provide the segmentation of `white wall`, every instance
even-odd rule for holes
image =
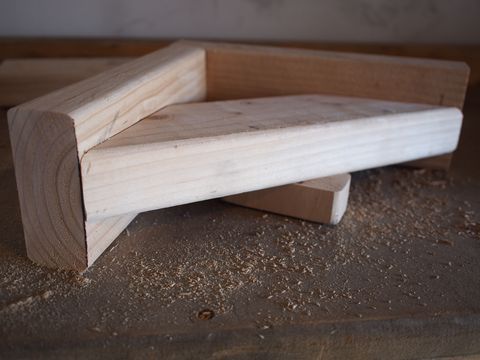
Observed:
[[[103,37],[207,38],[216,39],[325,41],[362,42],[439,43],[480,43],[480,0],[240,0],[4,0],[0,0],[0,36]]]

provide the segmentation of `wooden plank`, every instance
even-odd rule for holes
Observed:
[[[51,59],[41,58],[39,59],[13,59],[7,60],[0,64],[0,106],[17,105],[97,74],[131,60],[131,58],[61,58]],[[337,223],[341,217],[336,209],[342,209],[342,215],[347,205],[348,197],[339,197],[336,191],[331,189],[332,179],[326,179],[324,187],[321,179],[315,179],[315,187],[311,181],[308,185],[299,184],[286,185],[276,192],[279,198],[285,198],[293,193],[302,192],[302,188],[311,195],[310,200],[303,198],[305,202],[301,205],[305,209],[311,209],[313,213],[308,212],[307,217],[300,216],[305,212],[298,206],[291,206],[290,210],[286,209],[283,203],[275,200],[270,203],[257,204],[264,210],[268,209],[272,212],[287,214],[308,220],[317,221],[325,223]],[[96,234],[104,234],[96,226],[90,237]],[[101,253],[101,251],[87,251],[88,254],[94,254]],[[254,202],[248,201],[249,206],[255,208]],[[346,175],[341,175],[338,180],[342,182]],[[236,197],[238,203],[241,197]]]
[[[293,49],[285,50],[280,48],[245,45],[238,45],[215,43],[197,43],[207,49],[208,98],[214,100],[316,93],[396,101],[420,103],[461,108],[464,101],[469,72],[469,68],[465,63],[401,57]]]
[[[469,69],[466,64],[457,62],[347,53],[290,49],[286,51],[280,48],[212,43],[201,43],[207,50],[207,91],[209,100],[238,99],[243,98],[316,93],[438,105],[462,108],[469,76]],[[452,156],[446,156],[439,159],[425,160],[419,165],[428,167],[449,169]]]
[[[130,213],[134,213],[287,184],[305,180],[396,163],[451,152],[457,146],[462,115],[458,109],[425,105],[378,101],[355,98],[309,95],[180,105],[168,107],[143,120],[87,152],[81,161],[84,202],[87,219],[94,220]]]
[[[17,105],[97,74],[131,60],[131,58],[61,58],[51,59],[41,58],[39,59],[15,59],[7,60],[0,64],[0,106]],[[315,198],[323,199],[311,203],[312,207],[322,206],[314,211],[318,214],[314,217],[308,216],[321,222],[330,223],[335,209],[342,206],[346,207],[347,197],[343,198],[346,204],[336,205],[340,199],[331,189],[330,180],[327,180],[323,188],[321,179],[317,179],[315,188],[306,185],[305,191],[312,192],[316,188],[319,194],[311,194]],[[290,185],[283,186],[284,196],[288,196],[292,192],[298,192],[304,185],[295,183],[290,190]],[[302,212],[299,208],[293,206],[289,215],[299,217]],[[268,208],[273,212],[285,212],[284,207],[280,204],[277,210],[272,203]],[[90,237],[96,234],[104,234],[96,226]],[[102,253],[99,248],[98,251],[87,251],[88,254]],[[309,204],[303,203],[304,208],[309,208]],[[337,199],[335,203],[330,199]],[[250,202],[251,208],[255,206]]]
[[[230,203],[242,206],[266,211],[310,221],[327,224],[338,224],[342,218],[347,208],[350,183],[351,178],[350,174],[342,174],[273,188],[229,196],[222,199]]]
[[[103,77],[101,87],[99,81],[90,83],[91,87],[86,91],[76,85],[57,93],[49,95],[49,102],[39,102],[33,101],[30,108],[24,106],[22,111],[12,112],[12,116],[18,113],[22,117],[32,119],[39,118],[38,123],[48,123],[47,118],[57,118],[62,114],[67,114],[63,122],[73,122],[78,158],[82,157],[85,151],[114,134],[139,120],[142,114],[155,111],[162,105],[154,101],[141,102],[145,99],[137,98],[137,91],[131,91],[138,84],[143,84],[143,89],[148,88],[147,77],[131,80],[131,74],[121,69],[116,74],[112,73],[115,80]],[[172,47],[181,48],[190,47],[202,52],[203,56],[202,71],[204,75],[208,65],[205,58],[203,47],[207,48],[207,54],[217,45],[194,43],[183,43],[183,45],[176,45]],[[191,82],[182,78],[182,81],[171,81],[167,87],[167,93],[173,87],[179,92],[183,91],[183,87],[188,88]],[[79,89],[83,92],[84,103],[76,109],[73,109],[78,93],[74,93]],[[203,80],[204,86],[202,90],[204,96],[209,87],[205,84],[208,79],[205,75]],[[120,98],[124,101],[120,104],[116,103],[112,106],[111,101]],[[117,107],[121,109],[133,109],[133,111],[113,112]],[[182,102],[187,101],[179,96],[173,102]],[[78,187],[80,183],[79,181],[71,185],[72,189]],[[115,228],[117,233],[120,222],[112,221],[116,224]],[[97,88],[105,90],[97,93],[93,90]],[[138,70],[143,71],[142,65],[137,64]],[[401,59],[389,59],[401,63]],[[63,187],[63,191],[68,194],[67,187]],[[71,131],[70,127],[60,134]],[[56,113],[50,117],[48,111]],[[105,111],[95,112],[103,107]],[[291,56],[296,50],[288,52]],[[32,166],[26,170],[31,171],[34,167]],[[96,222],[95,228],[101,229]],[[70,161],[74,161],[74,157],[70,157]],[[56,205],[61,211],[62,206]],[[47,141],[48,146],[54,146]],[[168,98],[170,94],[163,94]],[[86,120],[77,121],[76,118]],[[52,125],[57,126],[57,121]],[[82,196],[74,196],[75,199]],[[101,230],[94,233],[102,233]],[[83,209],[80,203],[79,208]],[[37,144],[33,140],[32,144]],[[165,104],[170,103],[166,100]],[[55,223],[51,226],[56,227]],[[374,57],[384,59],[382,57]],[[25,141],[25,145],[29,142]],[[54,174],[53,170],[50,174]]]
[[[0,158],[5,160],[0,172],[0,228],[2,232],[0,251],[0,317],[0,359],[49,358],[93,358],[119,356],[169,358],[195,357],[272,358],[354,358],[429,359],[435,357],[480,353],[480,252],[479,241],[480,187],[465,179],[480,180],[477,160],[480,147],[478,140],[480,108],[478,97],[467,105],[459,150],[456,154],[452,181],[429,171],[421,173],[395,167],[359,173],[353,179],[348,212],[338,227],[316,226],[273,216],[263,219],[261,214],[217,201],[198,203],[141,214],[96,263],[94,267],[82,276],[35,266],[25,258],[21,221],[4,111],[0,111]],[[212,320],[198,320],[197,313],[206,307],[216,313]]]
[[[201,48],[176,44],[93,77],[10,110],[8,114],[9,126],[27,250],[29,256],[32,260],[48,266],[83,270],[95,260],[96,255],[88,254],[92,240],[97,248],[104,250],[132,218],[132,214],[125,215],[123,219],[108,219],[106,225],[95,221],[93,225],[85,224],[85,217],[83,209],[79,161],[86,151],[155,111],[169,104],[203,100],[205,96],[205,51]]]
[[[17,101],[26,99],[22,96],[33,97],[32,88],[36,91],[46,91],[45,87],[38,89],[38,84],[46,84],[43,86],[56,86],[61,87],[58,81],[52,84],[51,81],[44,81],[50,79],[51,73],[48,69],[65,68],[80,68],[85,67],[84,63],[78,64],[78,60],[74,59],[53,60],[50,67],[47,60],[40,60],[35,61],[27,60],[22,65],[22,61],[18,62],[7,62],[4,71],[6,78],[2,79],[2,71],[0,66],[0,94],[3,94],[0,99],[6,99],[6,104],[11,103],[17,96]],[[412,164],[414,166],[444,169],[449,166],[451,159],[451,155],[444,155],[444,156],[418,161]],[[31,82],[29,87],[27,79],[27,86],[23,86],[22,81],[17,81],[20,76],[20,80],[25,77],[31,77],[36,73],[46,75],[42,81],[35,81]],[[97,61],[101,67],[102,64],[101,60],[95,59],[91,59],[90,64],[95,65]],[[15,85],[19,85],[23,87],[19,93],[15,91]],[[18,77],[14,81],[8,81],[8,75]],[[31,69],[28,71],[15,71],[15,68],[23,69],[26,68]],[[2,92],[2,84],[8,88]],[[94,65],[92,71],[97,71],[97,67]],[[30,89],[30,92],[26,93],[26,89]],[[87,73],[90,67],[86,67]],[[65,81],[71,81],[67,77]],[[287,192],[287,187],[283,189]],[[319,189],[320,194],[323,192]]]
[[[135,57],[142,56],[171,44],[175,40],[163,39],[97,39],[87,38],[83,39],[75,38],[5,38],[0,38],[0,59],[28,57],[32,58],[43,58],[60,57],[65,58],[86,57]],[[397,56],[439,59],[466,62],[472,70],[469,82],[470,87],[480,84],[480,45],[448,44],[382,44],[316,42],[282,41],[266,42],[250,41],[246,39],[241,42],[267,46],[274,46],[286,48],[296,48],[342,52],[352,52],[368,54],[380,54]]]
[[[195,43],[199,46],[205,47],[208,52],[208,97],[213,100],[309,93],[317,93],[362,97],[387,100],[425,103],[435,105],[455,106],[462,108],[470,71],[466,64],[457,62],[344,53],[327,51],[291,50],[286,51],[282,48],[214,43]],[[437,169],[448,169],[453,157],[449,154],[437,158],[427,159],[409,164],[418,167],[425,167]],[[7,91],[7,100],[15,96],[15,92]]]
[[[67,86],[107,70],[131,60],[133,58],[71,58],[67,59],[54,58],[50,59],[11,59],[3,61],[0,65],[0,106],[14,106],[41,96],[53,91]]]

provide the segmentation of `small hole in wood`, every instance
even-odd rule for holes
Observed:
[[[203,320],[208,320],[212,319],[215,315],[213,310],[207,309],[202,309],[204,310],[199,311],[197,315],[198,319]]]

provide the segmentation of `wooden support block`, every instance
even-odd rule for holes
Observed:
[[[216,187],[220,184],[202,179],[190,189],[180,186],[185,192],[147,200],[143,206],[138,203],[139,199],[148,198],[149,190],[157,186],[157,172],[149,181],[142,178],[139,188],[129,188],[129,195],[119,190],[122,186],[117,184],[114,193],[125,197],[105,207],[92,210],[92,204],[103,206],[101,199],[95,195],[95,172],[99,171],[98,161],[91,162],[94,153],[107,162],[109,153],[119,162],[105,166],[105,174],[126,160],[119,150],[138,156],[141,150],[147,155],[162,148],[154,141],[143,145],[136,143],[127,149],[121,146],[108,150],[111,144],[91,149],[152,113],[170,104],[205,100],[290,94],[325,93],[331,90],[333,94],[385,98],[382,94],[389,92],[388,99],[458,106],[463,100],[468,69],[464,64],[441,61],[403,59],[391,57],[308,51],[193,42],[180,42],[169,47],[13,109],[9,113],[9,123],[28,254],[35,261],[50,266],[82,270],[91,264],[135,215],[137,211],[264,188],[354,170],[355,156],[349,165],[337,168],[327,166],[328,172],[318,171],[319,160],[305,148],[305,157],[293,150],[301,169],[279,168],[280,180],[263,180],[269,161],[256,171],[246,171],[248,179],[234,178],[230,183],[235,185],[233,190],[211,189],[208,196],[201,192],[195,195],[195,187]],[[267,117],[267,125],[274,127],[258,131],[229,128],[235,133],[238,129],[243,134],[236,140],[226,141],[226,134],[217,134],[213,142],[207,141],[202,151],[212,145],[214,163],[219,160],[216,139],[220,150],[227,144],[222,164],[216,171],[238,164],[245,165],[236,144],[260,139],[266,134],[275,146],[261,161],[280,153],[292,151],[290,142],[282,143],[276,136],[280,133],[288,138],[296,136],[307,127],[291,124],[284,135],[282,128],[275,128]],[[382,158],[359,163],[361,168],[447,152],[453,150],[455,143],[446,141],[439,147],[433,136],[434,150],[422,145],[417,148],[428,153],[397,151],[399,158]],[[457,131],[459,114],[451,110],[430,108],[436,114],[446,111],[453,120],[447,129]],[[182,138],[182,148],[165,151],[189,157],[183,150],[195,150],[195,141],[184,147],[188,140]],[[410,115],[400,116],[407,128],[412,124]],[[245,144],[247,153],[255,159],[255,151]],[[404,138],[392,139],[391,144],[399,144]],[[228,158],[228,154],[241,158],[241,162]],[[139,164],[141,172],[146,166],[143,159]],[[267,149],[265,144],[256,150],[261,152]],[[435,134],[441,137],[444,131],[447,126]],[[173,183],[181,177],[177,170]],[[215,175],[215,168],[201,167],[209,170]],[[372,120],[367,110],[365,121]],[[128,183],[134,171],[124,179]],[[204,164],[202,159],[192,165]],[[154,163],[164,161],[159,157]],[[186,137],[194,134],[186,131]]]
[[[83,270],[87,268],[118,235],[135,214],[126,214],[121,217],[91,222],[85,220],[80,167],[80,160],[89,149],[168,104],[204,100],[206,85],[205,64],[205,51],[198,47],[176,44],[103,73],[99,75],[12,109],[8,113],[9,126],[28,257],[47,266]]]
[[[350,174],[343,174],[339,175],[326,177],[288,185],[230,196],[223,198],[224,201],[241,206],[257,209],[319,223],[328,224],[338,224],[342,218],[347,208],[350,183],[351,178]]]
[[[288,184],[300,181],[371,168],[450,152],[455,149],[459,137],[462,115],[459,109],[424,105],[316,95],[296,96],[214,102],[170,106],[141,121],[87,152],[81,160],[84,205],[87,219],[95,221],[109,217],[161,208]]]

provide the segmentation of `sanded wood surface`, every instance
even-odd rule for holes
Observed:
[[[311,93],[315,92],[391,100],[455,106],[461,109],[469,77],[469,70],[465,63],[400,57],[392,57],[323,51],[291,50],[285,51],[280,48],[214,43],[202,43],[196,42],[195,45],[206,48],[212,61],[209,66],[208,79],[213,85],[208,87],[209,97],[214,99],[218,96],[223,99],[288,94]],[[410,164],[414,166],[442,169],[448,169],[451,161],[451,154],[440,157],[423,160]],[[0,104],[24,99],[23,94],[15,85],[13,91],[8,93],[3,99],[0,97]],[[393,53],[391,49],[379,46],[379,52]],[[349,49],[362,51],[362,47],[356,46]],[[28,78],[26,87],[35,89],[36,85],[28,85]],[[316,46],[303,44],[303,48]],[[421,55],[422,53],[413,52],[412,55]],[[19,82],[26,79],[20,75]],[[215,58],[220,66],[215,65]],[[0,95],[3,91],[0,84]],[[14,63],[13,67],[19,66]]]
[[[346,210],[348,203],[348,198],[351,178],[350,174],[342,174],[273,188],[229,196],[222,199],[233,204],[266,211],[310,221],[327,224],[338,224],[342,218]]]
[[[466,63],[401,57],[393,57],[374,55],[293,49],[285,51],[280,48],[214,43],[202,44],[207,50],[208,99],[214,100],[315,93],[407,102],[413,102],[462,108],[469,76],[469,69]],[[428,159],[412,164],[416,166],[448,169],[451,161],[451,155],[435,159]]]
[[[86,252],[91,249],[89,233],[97,249],[105,249],[132,219],[132,214],[118,221],[107,220],[107,224],[86,225],[83,210],[79,164],[84,152],[168,104],[202,100],[205,96],[205,52],[199,48],[182,45],[173,45],[165,49],[107,71],[99,75],[16,107],[9,111],[9,122],[27,249],[29,257],[39,263],[50,266],[83,270],[94,261],[101,251]]]
[[[466,63],[401,57],[293,49],[286,51],[280,48],[216,43],[197,43],[207,49],[208,81],[208,95],[211,100],[312,93],[317,93],[397,101],[424,103],[435,105],[462,107],[464,102],[469,73],[469,69]],[[197,42],[184,42],[195,44]]]
[[[323,177],[447,153],[455,150],[460,132],[462,115],[458,109],[423,105],[315,95],[297,96],[201,103],[170,106],[139,122],[87,152],[81,161],[84,203],[87,219],[92,220],[172,206]]]
[[[133,62],[129,71],[121,65],[118,69],[107,72],[106,76],[100,75],[86,86],[74,85],[50,95],[48,101],[32,101],[32,108],[24,107],[25,112],[16,110],[20,117],[27,117],[34,118],[33,111],[37,111],[40,117],[48,110],[66,115],[66,123],[73,119],[74,132],[77,143],[78,157],[81,158],[87,149],[107,139],[112,135],[131,125],[150,112],[162,107],[161,102],[152,101],[137,97],[139,86],[145,93],[155,88],[155,70],[149,72],[156,63],[160,61],[169,62],[169,57],[163,58],[153,55],[149,55],[143,59]],[[181,44],[173,45],[170,49],[190,48],[202,53],[202,63],[198,67],[202,84],[199,86],[201,94],[196,94],[199,99],[206,96],[214,97],[215,90],[210,94],[206,94],[212,87],[207,84],[210,78],[216,79],[218,75],[212,75],[211,70],[217,71],[218,69],[207,64],[212,54],[218,55],[218,49],[228,54],[232,49],[242,60],[242,54],[245,50],[256,51],[261,54],[267,53],[271,56],[283,58],[280,62],[286,59],[293,66],[297,60],[302,63],[302,68],[306,69],[310,68],[311,55],[299,50],[288,50],[286,58],[270,48],[217,44],[194,43],[184,42]],[[345,60],[366,63],[370,66],[374,63],[380,64],[378,73],[372,73],[372,78],[376,78],[381,84],[380,89],[391,79],[385,76],[384,66],[401,65],[419,67],[422,71],[427,67],[436,67],[444,70],[451,67],[447,72],[458,70],[459,74],[469,70],[462,64],[413,59],[401,59],[393,57],[369,56],[350,54],[342,54],[326,52],[315,52],[314,63],[318,65],[316,61],[332,61],[335,69],[339,65],[341,70]],[[193,100],[187,95],[184,99],[180,94],[185,86],[187,94],[195,81],[185,76],[184,81],[170,81],[170,86],[162,89],[165,106],[168,102],[172,91],[176,94],[172,102],[183,102]],[[297,80],[293,80],[292,86],[295,91],[304,92],[312,83],[306,82],[306,86],[303,90],[299,90],[303,85],[302,72],[294,74]],[[112,228],[111,234],[117,234],[121,227],[120,224],[127,223],[127,218],[122,221],[113,221],[115,226],[106,225],[103,229]],[[353,96],[362,96],[363,87],[353,87],[349,84],[340,88],[352,88]],[[448,166],[448,161],[435,159],[434,163],[428,159],[427,165],[435,164],[444,167]],[[321,80],[323,75],[321,73],[323,67],[314,66],[312,70],[316,71],[316,80]],[[398,94],[392,96],[399,97],[399,101],[406,101],[403,99],[405,87],[400,85]],[[45,203],[62,208],[61,201],[43,201]],[[81,183],[77,180],[70,182],[71,189],[77,189]],[[84,100],[82,104],[78,103],[76,98],[79,88]],[[274,89],[286,85],[275,80],[271,83]],[[455,96],[462,97],[464,89],[460,86]],[[266,86],[259,83],[255,85],[254,95],[258,91],[257,86],[261,89]],[[239,82],[236,86],[245,91],[245,83]],[[106,247],[111,239],[104,244],[95,248],[101,249]],[[341,84],[343,80],[341,76],[333,79]],[[442,80],[434,74],[432,78],[435,82]],[[416,72],[406,71],[407,75],[414,76]],[[76,209],[83,207],[73,204],[71,208]],[[56,235],[65,232],[60,228]],[[61,246],[61,241],[56,241],[56,246]],[[52,221],[52,227],[56,227],[56,221]],[[151,82],[146,81],[148,72]],[[104,231],[96,231],[91,233],[100,234]],[[278,76],[279,80],[284,77],[283,73]],[[100,224],[95,223],[95,228],[99,229]],[[90,264],[90,257],[87,255],[87,263]],[[368,82],[366,88],[373,87]],[[67,195],[77,199],[77,195]],[[75,119],[87,119],[81,122]],[[68,189],[67,185],[59,188]],[[53,102],[57,104],[52,110]],[[320,88],[316,88],[314,92],[318,92]],[[268,80],[268,76],[263,80],[257,79],[263,81]],[[134,65],[137,70],[131,70]],[[162,80],[168,82],[165,76]],[[157,99],[161,97],[157,92]],[[49,194],[56,194],[53,190]],[[44,196],[45,200],[51,196]],[[132,212],[129,217],[135,216]],[[51,171],[49,177],[54,175]],[[74,214],[79,214],[75,209]],[[372,67],[372,71],[378,67]],[[452,74],[452,78],[458,79]],[[50,181],[52,185],[56,181]],[[79,238],[85,235],[79,234]],[[115,109],[119,110],[113,113]]]
[[[0,63],[0,106],[10,106],[17,105],[97,74],[131,60],[133,58],[57,58],[51,59],[41,58],[39,59],[9,59]],[[310,199],[303,199],[302,205],[292,206],[287,210],[283,202],[273,201],[257,203],[263,209],[270,209],[269,211],[280,213],[287,211],[289,215],[298,217],[302,214],[307,215],[303,209],[311,209],[310,214],[306,219],[327,223],[339,221],[347,205],[348,196],[340,198],[331,187],[331,181],[327,179],[324,187],[321,179],[316,179],[314,188],[305,185],[305,189],[314,197]],[[302,191],[304,185],[299,184],[284,186],[281,191],[276,191],[277,196],[284,199],[291,196],[293,192]],[[100,228],[87,223],[87,237],[92,238],[87,245],[96,244],[94,237],[104,238],[105,234]],[[87,254],[92,254],[92,258],[97,258],[107,244],[100,241],[94,248],[87,250]],[[124,218],[125,224],[112,219],[120,233],[130,220]],[[110,229],[110,222],[105,222],[106,229]],[[257,207],[250,200],[249,207]],[[109,230],[113,234],[113,229]]]
[[[8,38],[2,37],[0,41],[0,58],[4,59],[11,58],[49,58],[54,57],[69,58],[82,57],[86,58],[107,57],[138,57],[149,53],[171,44],[175,40],[167,39],[96,39],[88,38],[84,39],[74,38]],[[373,54],[382,54],[396,56],[439,59],[466,62],[472,70],[469,82],[471,86],[478,85],[480,81],[480,46],[476,45],[448,44],[420,44],[350,43],[316,42],[283,41],[267,42],[250,41],[246,39],[239,43],[255,43],[259,45],[274,46],[286,48],[296,48],[342,52]]]

